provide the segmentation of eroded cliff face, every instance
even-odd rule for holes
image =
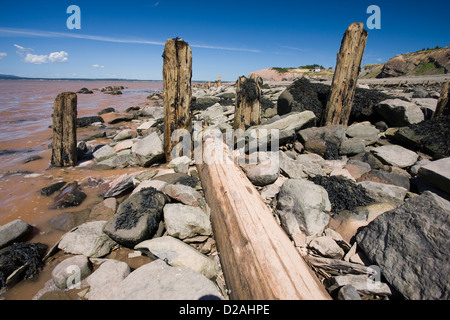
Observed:
[[[383,67],[380,74],[375,77],[382,78],[402,76],[413,76],[428,75],[445,74],[449,72],[450,68],[450,45],[449,47],[427,50],[423,50],[411,53],[397,55],[389,60]]]

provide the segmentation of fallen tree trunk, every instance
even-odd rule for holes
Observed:
[[[286,234],[275,220],[271,211],[265,204],[256,189],[247,178],[239,167],[235,165],[229,150],[219,138],[212,136],[205,139],[203,145],[203,164],[197,165],[206,199],[211,208],[211,220],[216,241],[227,286],[231,290],[230,297],[235,300],[320,300],[331,299],[315,275],[300,255]]]

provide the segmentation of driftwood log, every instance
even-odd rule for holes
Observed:
[[[239,129],[245,131],[248,127],[260,124],[261,116],[261,91],[262,79],[258,76],[253,75],[247,78],[245,76],[239,77],[236,83],[235,117],[233,129],[237,130]]]
[[[65,92],[58,95],[54,101],[53,116],[53,131],[52,152],[51,165],[57,167],[68,167],[75,166],[77,162],[77,94],[70,92]]]
[[[192,53],[188,43],[180,39],[176,38],[167,40],[164,50],[163,59],[163,77],[164,99],[164,151],[167,163],[173,159],[183,155],[179,149],[173,149],[182,142],[185,135],[190,135],[192,127],[192,121],[190,108],[192,93],[191,83],[192,75]]]
[[[323,286],[298,252],[293,244],[274,218],[272,212],[263,201],[258,192],[239,167],[234,163],[229,150],[221,140],[213,135],[203,139],[203,164],[197,165],[206,199],[211,208],[211,220],[222,267],[227,285],[231,291],[230,298],[236,300],[325,300],[330,298]]]
[[[348,123],[352,107],[360,68],[364,52],[368,34],[362,23],[352,23],[345,32],[337,58],[336,70],[333,79],[331,89],[326,108],[322,121],[322,126],[339,124],[347,125]]]

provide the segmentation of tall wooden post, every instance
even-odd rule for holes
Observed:
[[[441,116],[442,115],[446,115],[450,114],[449,97],[449,86],[450,82],[446,82],[444,86],[437,104],[437,106],[432,118],[436,118]]]
[[[222,84],[221,76],[219,73],[218,80],[218,85],[219,87],[223,85]]]
[[[260,124],[261,116],[261,91],[262,79],[258,76],[253,75],[248,78],[244,76],[239,77],[236,83],[236,91],[235,114],[234,125],[233,129],[236,130],[240,129],[245,131],[248,127]]]
[[[76,135],[77,129],[77,94],[70,92],[65,92],[58,95],[54,102],[53,115],[53,131],[52,152],[51,165],[57,167],[66,167],[75,166],[77,162],[77,139]]]
[[[167,163],[181,154],[172,149],[183,141],[187,134],[191,134],[192,124],[191,112],[190,108],[192,93],[191,83],[192,73],[192,53],[189,44],[181,39],[176,38],[167,40],[164,50],[163,59],[164,113],[164,151]]]
[[[363,27],[363,23],[352,23],[345,32],[337,58],[336,70],[334,75],[330,93],[324,115],[322,121],[322,125],[329,125],[340,124],[347,125],[352,107],[360,68],[367,40],[368,33]]]

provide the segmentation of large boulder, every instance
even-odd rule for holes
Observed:
[[[120,205],[115,216],[106,223],[103,230],[106,234],[117,242],[127,247],[132,247],[140,242],[150,238],[156,233],[159,223],[162,218],[162,210],[166,202],[165,195],[153,188],[148,188],[132,195]]]
[[[387,99],[375,107],[377,111],[384,119],[387,122],[391,125],[397,127],[407,126],[407,125],[419,123],[424,120],[424,115],[422,111],[419,106],[411,102],[406,101],[399,99]]]
[[[135,143],[132,148],[132,152],[135,156],[139,164],[144,167],[148,167],[152,164],[162,160],[164,157],[163,143],[156,132],[154,132],[149,135]]]
[[[221,299],[221,296],[214,283],[204,276],[190,269],[178,267],[172,267],[168,265],[162,260],[156,260],[137,269],[130,274],[119,284],[110,297],[111,300],[198,300],[205,297],[212,298]]]
[[[379,216],[365,228],[357,234],[356,238],[359,245],[370,260],[381,268],[381,273],[391,285],[407,299],[422,300],[448,300],[450,296],[450,283],[447,278],[450,273],[450,265],[449,261],[450,253],[449,241],[450,237],[450,202],[449,202],[430,192],[425,192],[421,195],[414,197],[395,209]]]
[[[446,157],[450,157],[450,139],[447,138],[450,136],[450,115],[445,115],[431,120],[424,121],[420,123],[407,126],[399,129],[391,138],[397,142],[405,146],[420,150],[433,156],[437,159]]]
[[[301,78],[290,85],[279,97],[277,104],[278,115],[283,115],[292,112],[312,111],[316,115],[317,119],[321,119],[326,106],[330,90],[330,86],[319,83],[313,83],[305,78]],[[376,90],[357,88],[355,94],[350,116],[350,122],[369,120],[375,116],[374,106],[378,104],[382,101],[392,97]]]
[[[282,223],[284,229],[293,237],[302,232],[308,235],[320,235],[329,221],[330,217],[331,205],[326,190],[322,187],[317,185],[310,181],[305,180],[289,179],[282,186],[278,195],[278,202],[277,207]]]

